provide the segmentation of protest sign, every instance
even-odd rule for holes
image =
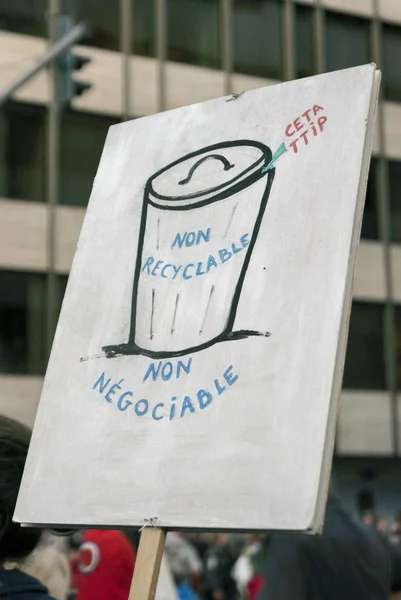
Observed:
[[[318,531],[322,527],[345,351],[353,273],[358,245],[371,147],[379,77],[373,64],[243,93],[116,125],[110,129],[94,184],[61,312],[15,515],[17,521],[38,525],[101,527],[142,526],[149,521],[163,529]]]

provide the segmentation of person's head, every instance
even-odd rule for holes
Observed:
[[[80,600],[110,600],[126,600],[129,594],[136,556],[132,545],[127,538],[121,531],[109,530],[89,530],[84,533],[81,547],[74,566],[77,595]]]
[[[364,524],[370,526],[376,526],[376,519],[374,513],[370,512],[371,511],[366,511],[366,512],[362,514],[361,519]]]
[[[379,518],[376,525],[377,530],[384,534],[388,532],[388,524],[386,520],[382,518]]]
[[[0,567],[7,561],[20,561],[30,554],[39,542],[41,535],[41,531],[37,529],[21,527],[19,524],[13,523],[12,519],[26,459],[31,433],[28,428],[13,420],[0,415]]]

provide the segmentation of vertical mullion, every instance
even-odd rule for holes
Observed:
[[[155,14],[156,51],[157,69],[157,111],[160,112],[166,109],[166,77],[165,72],[166,68],[167,46],[168,33],[167,32],[167,7],[166,0],[154,0]]]
[[[400,442],[398,432],[397,399],[397,372],[395,350],[395,316],[394,295],[392,275],[391,236],[389,184],[389,174],[388,161],[386,157],[385,132],[384,121],[385,117],[382,91],[380,91],[377,118],[377,124],[379,136],[379,156],[377,190],[379,230],[384,249],[386,297],[384,320],[384,343],[386,379],[386,388],[391,392],[391,410],[393,446],[393,453],[398,454],[400,450]],[[381,40],[382,30],[379,18],[378,1],[374,0],[374,16],[372,24],[372,57],[374,62],[380,66],[382,62],[381,51]]]
[[[295,37],[294,34],[295,8],[292,0],[285,0],[283,20],[283,38],[284,72],[284,80],[289,81],[295,79],[295,62],[294,41]]]
[[[315,10],[314,17],[314,32],[315,36],[316,58],[316,73],[319,74],[324,73],[326,68],[325,51],[325,36],[324,38],[325,30],[325,13],[323,8],[320,3],[320,0],[316,0]]]
[[[131,60],[132,38],[132,23],[133,11],[132,4],[133,0],[120,0],[120,29],[119,33],[122,68],[121,76],[122,80],[122,84],[121,88],[122,92],[122,120],[124,121],[129,119],[131,115]]]
[[[8,135],[8,121],[6,117],[5,111],[3,108],[0,112],[0,197],[8,197],[9,183],[9,174],[6,161],[7,155],[7,149],[6,147]]]
[[[224,73],[224,94],[228,95],[232,93],[232,81],[233,63],[232,22],[233,0],[220,0],[220,16],[221,14],[220,23],[221,40],[222,56],[222,66]]]

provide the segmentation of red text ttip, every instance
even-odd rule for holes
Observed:
[[[299,117],[287,126],[286,131],[286,136],[293,139],[289,145],[293,148],[294,153],[298,153],[298,144],[304,142],[304,145],[308,145],[311,137],[316,137],[319,133],[323,132],[324,126],[328,117],[318,114],[325,109],[318,105],[314,105],[313,107],[307,110]]]

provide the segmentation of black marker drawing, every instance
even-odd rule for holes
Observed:
[[[128,342],[102,347],[106,357],[141,354],[153,358],[167,358],[199,351],[220,342],[241,339],[251,336],[269,336],[269,333],[250,330],[233,331],[240,295],[267,204],[275,173],[273,165],[275,160],[269,147],[259,142],[248,140],[221,142],[186,155],[155,173],[145,185],[134,274]]]

